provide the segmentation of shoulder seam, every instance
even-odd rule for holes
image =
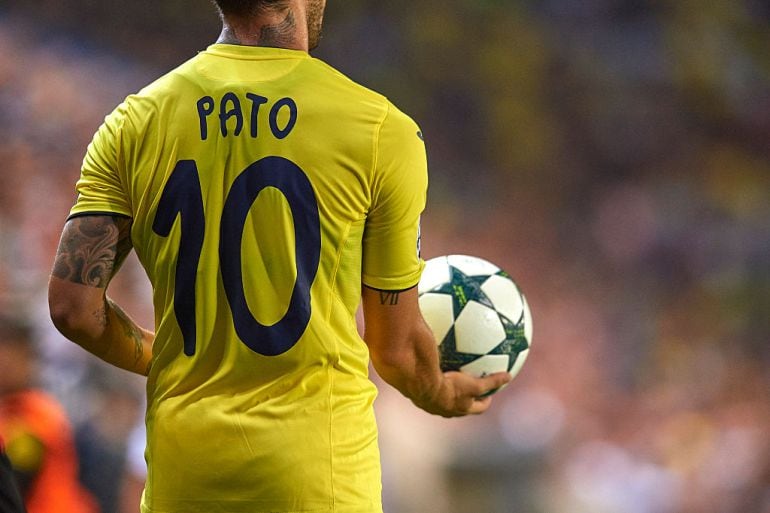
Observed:
[[[311,60],[316,64],[344,80],[350,85],[363,94],[376,98],[380,101],[389,102],[388,98],[383,94],[364,85],[358,82],[325,61],[313,57]]]
[[[385,101],[385,107],[383,117],[379,120],[373,139],[373,156],[369,179],[370,187],[373,183],[374,178],[378,163],[379,157],[379,151],[380,135],[386,119],[390,114],[391,105],[389,101]],[[374,199],[375,198],[370,198],[370,206]]]
[[[116,140],[116,157],[115,161],[117,167],[116,172],[125,196],[125,200],[132,212],[135,212],[134,207],[129,189],[129,178],[127,174],[127,170],[124,147],[127,119],[134,107],[130,104],[131,95],[124,100],[125,108],[125,113],[121,117],[120,122],[117,128],[118,132]]]

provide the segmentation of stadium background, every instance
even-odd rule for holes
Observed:
[[[323,43],[317,54],[359,82],[384,93],[421,123],[429,148],[432,187],[423,225],[423,256],[465,252],[489,258],[513,274],[528,296],[535,316],[535,344],[525,369],[485,416],[449,421],[427,417],[384,385],[377,405],[382,431],[386,510],[390,513],[770,513],[770,8],[765,0],[659,0],[648,2],[613,0],[343,0],[330,0]],[[122,1],[54,0],[2,0],[0,12],[0,308],[25,314],[35,323],[44,361],[44,384],[62,400],[78,429],[84,480],[118,512],[118,490],[127,471],[125,445],[141,411],[142,382],[99,364],[53,333],[44,304],[46,280],[85,147],[103,117],[125,96],[216,39],[219,23],[207,0]],[[114,286],[113,294],[127,303],[127,310],[147,324],[152,320],[146,280],[133,260]]]

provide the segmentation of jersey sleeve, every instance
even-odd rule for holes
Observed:
[[[381,126],[376,144],[376,157],[372,180],[372,202],[366,221],[363,239],[363,284],[373,288],[383,290],[404,290],[412,287],[419,282],[424,263],[420,256],[420,216],[425,207],[428,183],[426,150],[418,126],[406,115],[389,104],[389,110]]]
[[[121,179],[120,167],[121,163],[121,147],[125,135],[124,130],[125,118],[127,114],[127,104],[123,103],[107,116],[89,145],[82,165],[81,174],[76,186],[78,196],[75,204],[70,211],[70,217],[88,213],[110,213],[132,217],[132,212],[125,186]]]

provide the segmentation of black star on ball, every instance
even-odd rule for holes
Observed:
[[[523,319],[512,320],[499,313],[492,302],[482,289],[482,285],[489,279],[489,275],[474,276],[466,274],[450,265],[450,281],[429,292],[450,295],[453,301],[453,314],[455,320],[470,301],[474,301],[495,311],[499,318],[505,333],[505,339],[499,344],[486,354],[508,356],[507,371],[511,370],[519,354],[529,348],[524,331]],[[483,355],[460,352],[457,348],[454,325],[439,345],[442,371],[458,370]],[[499,275],[509,277],[506,273],[500,270]]]
[[[431,292],[438,293],[443,293],[451,295],[453,299],[453,312],[455,320],[469,301],[475,301],[494,310],[494,306],[491,301],[481,288],[484,283],[489,277],[489,275],[474,276],[465,274],[461,270],[449,265],[450,273],[450,280]]]

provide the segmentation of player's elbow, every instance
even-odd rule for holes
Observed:
[[[95,318],[91,315],[86,314],[89,310],[84,303],[83,298],[62,289],[54,284],[50,284],[48,294],[49,314],[53,324],[57,330],[70,340],[76,340],[79,334],[90,331],[90,324],[93,323]]]
[[[73,303],[61,295],[51,294],[49,290],[49,313],[53,324],[59,332],[66,336],[76,330],[80,322],[79,315],[75,308]]]

